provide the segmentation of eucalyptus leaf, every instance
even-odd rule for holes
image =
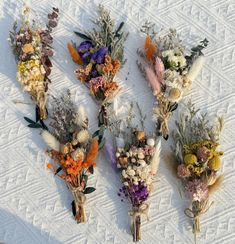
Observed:
[[[61,167],[57,168],[57,169],[55,173],[56,176],[62,169],[62,167]]]
[[[116,31],[115,36],[117,36],[115,37],[120,36],[119,33],[123,27],[124,26],[124,22],[121,22],[119,26]]]
[[[72,204],[72,211],[74,216],[76,216],[76,212],[75,201],[72,201],[71,206]]]
[[[89,194],[95,191],[96,189],[93,187],[87,187],[84,191],[83,193],[85,194]]]
[[[28,123],[32,124],[36,124],[36,122],[32,120],[27,117],[24,117],[24,118]]]
[[[91,165],[88,169],[88,170],[92,175],[94,172],[94,167],[92,166]]]
[[[35,123],[33,124],[29,124],[28,127],[31,128],[41,128],[43,127],[39,124]]]
[[[106,140],[107,139],[103,138],[100,143],[99,146],[99,150],[100,150],[104,147]]]
[[[75,34],[83,39],[90,40],[91,42],[92,39],[86,35],[82,33],[75,31],[74,32]]]

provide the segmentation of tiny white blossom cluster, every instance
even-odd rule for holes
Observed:
[[[152,138],[146,138],[143,131],[136,131],[136,138],[138,138],[134,144],[129,146],[128,149],[124,145],[121,138],[117,138],[117,145],[122,147],[118,147],[116,153],[117,163],[117,167],[122,169],[122,179],[123,183],[126,187],[142,183],[150,189],[153,179],[151,160],[154,155],[155,151],[155,140]]]

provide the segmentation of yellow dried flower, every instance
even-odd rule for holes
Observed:
[[[208,164],[209,168],[216,171],[219,170],[220,166],[221,168],[221,163],[220,156],[217,155],[215,156],[211,159],[209,160]]]
[[[194,167],[193,170],[194,173],[199,176],[203,173],[204,170],[203,167]]]
[[[184,157],[184,162],[186,165],[190,165],[196,163],[197,162],[197,158],[196,155],[192,154],[186,154]]]

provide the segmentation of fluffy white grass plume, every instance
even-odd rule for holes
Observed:
[[[189,80],[193,82],[196,78],[200,72],[203,66],[205,61],[205,57],[201,55],[202,56],[200,56],[195,60],[190,69],[187,75],[186,76]]]
[[[161,138],[159,138],[156,140],[155,151],[150,163],[151,169],[151,174],[155,175],[157,172],[159,166],[160,160],[161,144]]]
[[[50,133],[46,130],[42,130],[44,131],[41,134],[41,135],[46,144],[52,149],[58,151],[60,151],[60,144],[58,140]]]
[[[87,116],[86,109],[85,110],[84,106],[80,105],[78,109],[78,112],[76,118],[76,124],[83,127],[86,127],[88,118]]]

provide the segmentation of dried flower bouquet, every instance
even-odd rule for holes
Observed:
[[[99,150],[99,141],[94,137],[92,137],[88,129],[88,119],[86,115],[85,110],[81,105],[77,111],[76,107],[72,101],[69,92],[58,98],[52,97],[52,106],[50,116],[52,120],[49,125],[50,129],[45,125],[25,117],[25,121],[30,122],[28,126],[32,128],[38,128],[42,129],[41,137],[50,148],[47,152],[49,156],[54,160],[46,166],[51,170],[64,181],[73,195],[72,209],[77,223],[86,222],[87,217],[85,211],[86,195],[96,190],[94,187],[88,187],[87,183],[89,175],[93,174],[96,165],[95,161]]]
[[[16,59],[17,65],[17,77],[18,81],[22,84],[24,90],[28,92],[36,104],[36,108],[38,112],[40,119],[43,120],[47,118],[46,99],[46,93],[48,89],[48,84],[51,82],[49,78],[51,71],[52,64],[50,59],[53,55],[51,44],[53,43],[53,39],[51,35],[52,30],[57,26],[59,9],[53,8],[52,14],[48,14],[48,22],[46,28],[42,29],[35,20],[31,21],[30,16],[30,10],[26,5],[23,9],[23,13],[21,21],[21,24],[19,28],[17,22],[14,23],[13,29],[10,33],[9,39],[11,47]]]
[[[97,27],[91,31],[87,31],[83,33],[75,32],[76,35],[85,40],[78,45],[74,43],[68,43],[67,47],[74,62],[79,65],[75,72],[77,79],[84,83],[89,89],[91,94],[100,106],[99,117],[98,115],[99,123],[99,127],[105,127],[109,126],[107,110],[120,88],[119,84],[114,80],[115,76],[124,62],[123,57],[124,43],[128,35],[122,31],[124,23],[123,21],[116,29],[114,20],[110,18],[110,13],[101,5],[99,5],[99,17],[93,22]],[[104,133],[104,128],[101,128],[100,135]]]
[[[193,220],[193,231],[196,241],[196,235],[200,230],[200,216],[204,214],[211,207],[210,196],[221,186],[223,179],[223,175],[218,172],[221,166],[221,157],[224,153],[218,150],[219,144],[219,139],[220,133],[223,127],[223,118],[218,117],[218,124],[213,124],[208,120],[208,116],[199,112],[190,101],[187,106],[187,110],[180,115],[180,120],[176,124],[176,129],[173,133],[174,145],[173,150],[177,160],[177,175],[181,180],[187,197],[190,201],[190,207],[184,210],[186,215]]]
[[[134,104],[131,104],[131,109],[129,114],[126,118],[121,120],[119,124],[119,127],[114,133],[116,137],[116,147],[115,151],[108,142],[105,146],[110,162],[116,166],[120,170],[121,180],[123,186],[118,194],[128,200],[133,208],[129,211],[132,221],[131,230],[134,242],[138,242],[141,238],[141,233],[140,229],[142,216],[146,216],[148,220],[149,203],[147,201],[153,189],[153,181],[158,169],[160,160],[161,140],[156,140],[156,136],[147,135],[144,128],[144,119],[138,105],[137,106],[141,116],[141,129],[133,125],[134,116],[133,111]]]
[[[168,123],[171,117],[173,111],[177,109],[179,103],[185,92],[190,86],[200,72],[204,62],[204,57],[202,51],[202,49],[206,47],[208,43],[207,39],[203,39],[198,46],[192,48],[190,53],[188,55],[176,31],[171,28],[167,34],[157,33],[155,31],[155,25],[148,22],[140,30],[146,34],[146,38],[144,48],[137,51],[142,61],[136,61],[142,73],[149,83],[153,91],[153,93],[156,98],[157,105],[154,109],[154,118],[157,123],[158,134],[163,136],[167,141],[169,132]]]

